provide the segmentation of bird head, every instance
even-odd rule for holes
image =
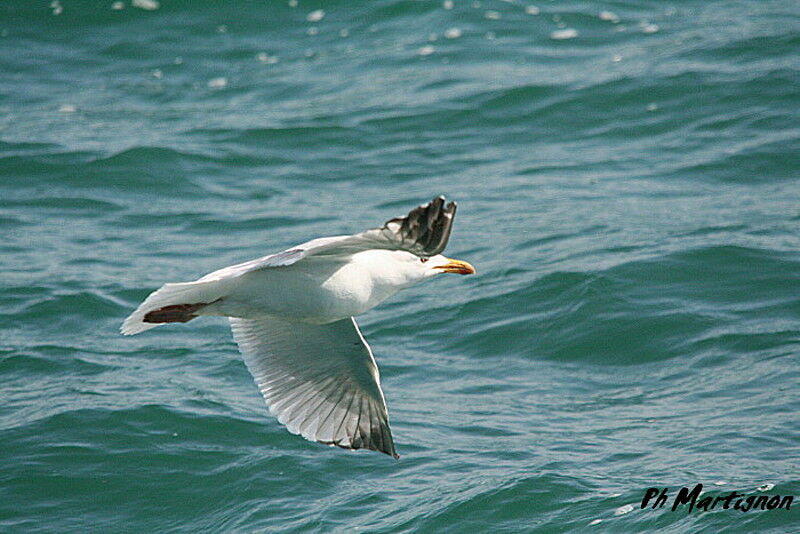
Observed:
[[[440,255],[421,257],[405,251],[371,250],[358,253],[355,257],[361,258],[365,265],[369,265],[374,280],[381,284],[398,289],[411,286],[436,275],[444,273],[467,274],[472,274],[476,272],[475,268],[467,262],[453,259]]]
[[[477,273],[475,269],[469,262],[449,258],[440,254],[427,258],[419,257],[415,260],[419,263],[419,267],[424,277],[429,277],[437,274],[450,273],[465,275]]]

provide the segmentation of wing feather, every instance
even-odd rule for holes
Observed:
[[[342,388],[338,394],[337,399],[334,403],[331,403],[330,409],[325,416],[321,418],[320,426],[317,432],[321,442],[330,443],[333,441],[334,429],[336,417],[334,414],[343,409],[339,406],[348,390]]]
[[[367,448],[397,457],[389,426],[385,402],[380,386],[378,369],[370,349],[352,318],[324,325],[315,325],[272,318],[250,319],[230,318],[232,330],[246,363],[270,410],[287,429],[308,439],[350,449]]]
[[[237,276],[260,269],[288,266],[311,256],[347,256],[362,251],[372,249],[403,250],[421,257],[430,257],[441,253],[445,248],[449,239],[457,207],[455,202],[446,203],[444,196],[440,196],[412,210],[406,216],[391,219],[382,226],[358,234],[318,238],[277,253],[215,271],[198,280],[198,282],[209,282]]]
[[[351,429],[348,429],[347,425],[352,417],[351,409],[355,395],[353,394],[348,394],[346,404],[342,402],[341,419],[334,434],[332,443],[340,447],[349,447],[352,443],[352,433]]]

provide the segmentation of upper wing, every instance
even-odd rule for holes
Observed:
[[[330,255],[347,255],[370,249],[404,250],[422,257],[434,256],[442,252],[446,246],[450,235],[457,206],[455,202],[445,203],[445,197],[439,196],[428,203],[415,208],[404,217],[400,217],[389,220],[383,226],[353,235],[328,237],[315,239],[281,252],[215,271],[203,277],[199,281],[211,281],[238,275],[264,268],[287,266],[309,256]]]
[[[265,399],[271,413],[293,433],[300,434],[307,439],[351,449],[367,448],[397,457],[388,423],[388,415],[379,382],[379,373],[371,351],[352,318],[322,325],[286,321],[272,318],[254,319],[230,318],[233,334],[248,367]]]

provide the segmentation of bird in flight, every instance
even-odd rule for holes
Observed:
[[[193,282],[167,283],[151,294],[122,324],[121,334],[132,335],[166,323],[187,322],[199,316],[227,316],[245,362],[272,413],[291,432],[315,441],[348,449],[370,449],[398,458],[388,422],[388,416],[375,359],[354,318],[403,289],[442,273],[475,274],[472,264],[440,255],[448,242],[457,206],[440,196],[400,217],[389,220],[383,226],[352,235],[319,238],[268,256],[214,271]]]

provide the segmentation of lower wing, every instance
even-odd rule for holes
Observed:
[[[398,458],[389,427],[386,406],[380,386],[378,369],[370,349],[352,317],[322,326],[270,318],[252,319],[230,318],[233,334],[246,363],[267,403],[269,409],[288,430],[311,440],[350,449],[366,448]]]

